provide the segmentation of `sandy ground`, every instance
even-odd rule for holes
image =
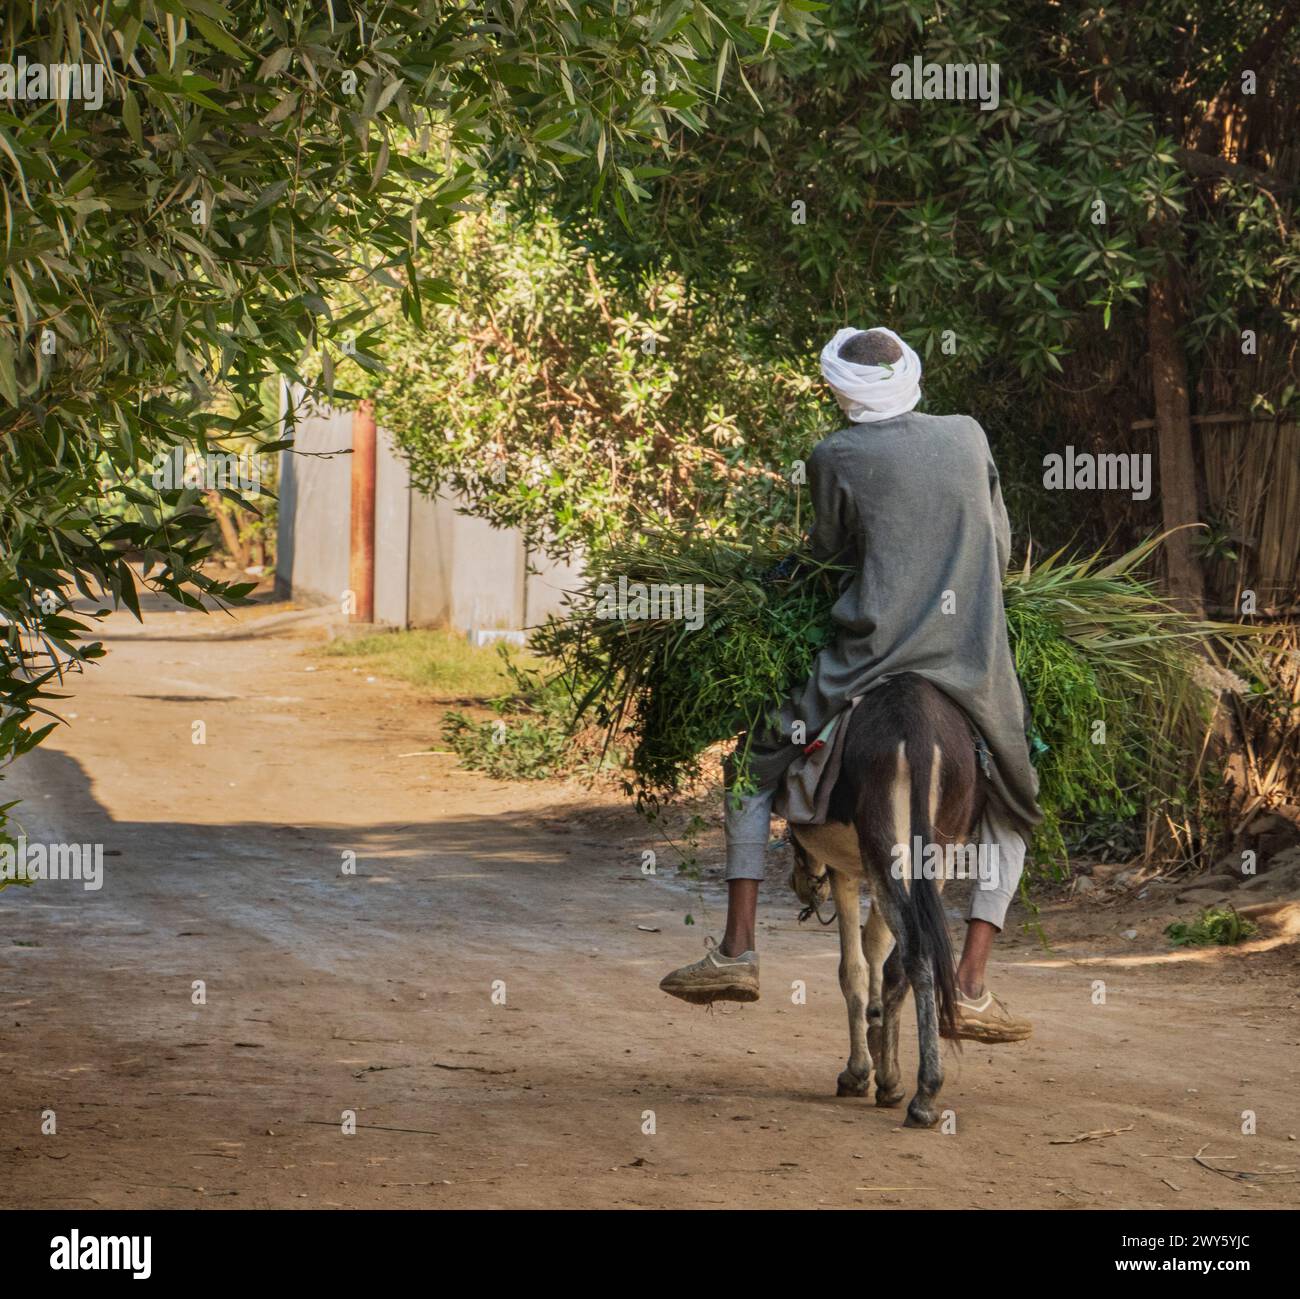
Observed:
[[[614,796],[573,786],[501,784],[414,751],[438,746],[439,709],[402,684],[370,680],[302,635],[294,640],[115,642],[108,660],[72,684],[71,722],[3,782],[30,841],[102,841],[108,854],[101,892],[68,881],[0,892],[0,1179],[8,1206],[737,1206],[1271,1207],[1300,1204],[1298,947],[1275,938],[1238,950],[1171,958],[1160,929],[1193,909],[1172,902],[1049,901],[1039,919],[1047,941],[1009,926],[991,973],[991,986],[1037,1024],[1029,1042],[948,1055],[945,1100],[956,1132],[903,1130],[902,1112],[832,1095],[848,1047],[833,931],[797,925],[783,849],[773,848],[762,913],[763,1001],[748,1007],[690,1008],[655,987],[664,971],[699,954],[704,934],[721,921],[717,836],[707,839],[703,885],[675,880],[665,848]],[[915,1064],[909,1006],[903,1046],[905,1076]],[[640,873],[644,849],[660,850],[660,873]],[[206,744],[191,743],[194,722],[206,723]]]

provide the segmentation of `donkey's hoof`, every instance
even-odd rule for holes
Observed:
[[[878,1084],[876,1089],[875,1102],[878,1107],[895,1107],[901,1103],[905,1094],[903,1087],[885,1088]]]
[[[849,1096],[862,1097],[868,1094],[870,1076],[860,1076],[847,1069],[838,1076],[836,1095],[840,1097]]]
[[[925,1129],[934,1127],[938,1121],[939,1117],[938,1113],[919,1102],[915,1097],[908,1107],[907,1113],[903,1126],[913,1128]]]

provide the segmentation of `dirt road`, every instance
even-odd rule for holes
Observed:
[[[304,639],[124,642],[73,688],[73,724],[12,771],[1,792],[26,800],[19,812],[29,841],[103,842],[108,856],[98,893],[71,881],[0,892],[0,1179],[8,1206],[993,1206],[1072,1207],[1293,1205],[1299,1203],[1297,946],[1170,960],[1159,930],[1187,906],[1050,903],[1040,917],[1051,950],[1023,931],[1003,936],[991,986],[1037,1024],[1031,1041],[948,1056],[944,1103],[955,1113],[955,1134],[902,1130],[902,1112],[832,1095],[847,1045],[833,931],[796,926],[781,851],[774,849],[763,907],[763,1001],[711,1012],[669,1000],[655,988],[663,972],[693,955],[722,914],[715,867],[700,889],[640,870],[643,849],[664,847],[612,796],[552,785],[506,785],[455,769],[452,758],[406,755],[438,744],[438,709],[404,685],[372,680]]]

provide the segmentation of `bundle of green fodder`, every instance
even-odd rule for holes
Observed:
[[[1255,679],[1265,672],[1251,642],[1258,628],[1192,618],[1166,602],[1140,568],[1164,538],[1154,537],[1111,561],[1100,555],[1065,558],[1061,551],[1007,575],[1003,591],[1010,646],[1028,700],[1045,820],[1034,844],[1039,857],[1064,857],[1066,835],[1077,843],[1085,827],[1101,839],[1108,828],[1128,825],[1141,831],[1139,840],[1108,839],[1108,847],[1153,852],[1162,841],[1165,853],[1193,854],[1198,826],[1208,809],[1206,795],[1219,784],[1205,766],[1210,721],[1219,687],[1247,688],[1245,681],[1218,666],[1226,659]]]
[[[581,716],[590,710],[615,744],[625,749],[638,802],[654,804],[697,778],[702,754],[713,745],[756,730],[795,684],[808,676],[816,652],[834,634],[829,615],[840,573],[803,555],[796,534],[778,531],[752,546],[705,536],[643,532],[588,557],[584,588],[567,618],[550,622],[532,642],[535,651],[559,663]],[[687,616],[640,617],[637,587],[680,588],[696,609],[702,607],[702,624]],[[799,580],[764,581],[764,574],[793,552],[809,567]],[[626,608],[607,608],[611,597],[622,593]]]
[[[793,688],[807,678],[817,651],[835,634],[830,615],[842,572],[813,559],[797,536],[779,531],[752,545],[702,536],[644,532],[590,557],[583,591],[566,618],[551,622],[534,646],[557,663],[582,715],[590,712],[627,753],[632,791],[642,806],[656,806],[699,775],[701,757],[711,745],[759,730]],[[1206,646],[1232,642],[1249,628],[1193,620],[1167,604],[1138,570],[1161,539],[1153,539],[1108,563],[1099,556],[1067,559],[1059,553],[1007,576],[1004,589],[1009,637],[1019,675],[1029,698],[1045,821],[1036,846],[1040,856],[1063,854],[1062,830],[1084,824],[1132,822],[1138,813],[1190,798],[1198,778],[1212,696],[1203,684]],[[790,554],[798,561],[794,577],[773,575],[773,567]],[[743,738],[736,754],[743,775],[748,740]],[[675,587],[687,596],[679,605],[665,594]]]

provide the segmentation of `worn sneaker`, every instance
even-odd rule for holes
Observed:
[[[759,962],[756,952],[751,950],[734,957],[724,956],[716,944],[709,938],[710,948],[702,959],[673,971],[660,982],[660,988],[671,995],[694,1004],[709,1004],[715,1001],[753,1002],[759,1000]]]
[[[1014,1016],[1002,1001],[986,990],[981,998],[970,999],[959,992],[955,1005],[955,1032],[942,1032],[942,1036],[991,1044],[1024,1040],[1032,1034],[1032,1024],[1028,1020]]]

